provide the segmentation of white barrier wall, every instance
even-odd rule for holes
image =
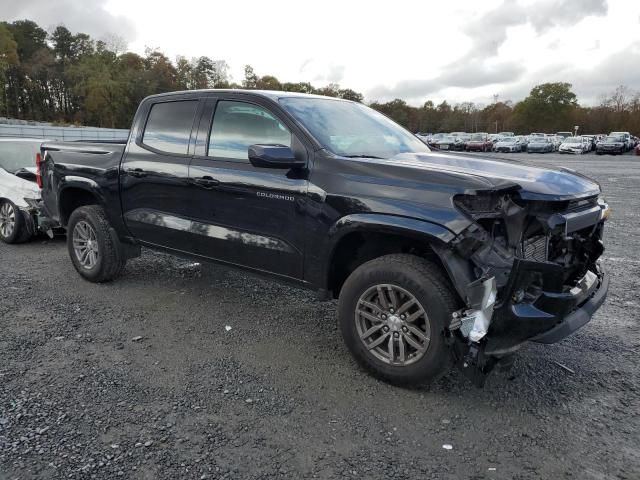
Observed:
[[[69,127],[53,126],[45,124],[29,125],[4,124],[0,123],[0,137],[16,137],[43,138],[68,141],[81,140],[126,140],[130,131],[126,129],[114,129],[90,127]]]

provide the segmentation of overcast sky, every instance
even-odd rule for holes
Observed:
[[[99,38],[111,33],[124,37],[132,51],[143,53],[146,46],[159,48],[173,59],[180,54],[190,57],[204,55],[228,61],[234,81],[241,81],[244,64],[251,64],[259,75],[273,74],[282,81],[309,81],[319,87],[333,81],[364,93],[367,101],[401,98],[416,106],[428,99],[439,101],[491,103],[495,93],[502,100],[523,98],[535,84],[550,81],[569,81],[583,104],[596,103],[600,94],[609,92],[621,83],[640,91],[640,0],[451,0],[434,2],[395,0],[348,1],[258,0],[230,1],[164,0],[0,0],[0,16],[7,20],[31,18],[49,30],[62,23],[74,32],[83,31]]]

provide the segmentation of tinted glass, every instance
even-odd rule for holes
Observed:
[[[426,152],[430,151],[426,145],[412,134],[383,115],[370,108],[358,103],[330,99],[316,98],[291,97],[280,99],[280,103],[290,113],[312,134],[321,145],[337,155],[358,157],[360,156],[390,158],[400,153],[413,152]]]
[[[21,168],[36,167],[35,159],[40,147],[40,142],[0,142],[0,167],[13,174]]]
[[[178,154],[187,154],[189,141],[194,118],[198,101],[180,101],[154,104],[149,115],[143,138],[144,144],[161,151]]]
[[[291,146],[291,133],[279,120],[266,110],[261,107],[241,102],[229,101],[222,101],[217,104],[212,126],[208,152],[208,156],[239,160],[248,160],[248,147],[255,144],[263,144]]]

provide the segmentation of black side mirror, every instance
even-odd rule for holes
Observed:
[[[268,145],[256,144],[250,146],[248,149],[249,160],[253,166],[261,168],[274,168],[289,169],[297,167],[305,167],[306,161],[296,159],[293,152],[290,147],[279,145]]]

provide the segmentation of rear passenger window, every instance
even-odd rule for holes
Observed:
[[[291,133],[282,123],[269,112],[261,107],[241,102],[231,101],[221,101],[217,104],[212,125],[208,151],[208,156],[236,160],[248,160],[248,147],[255,144],[265,144],[291,146]]]
[[[160,151],[176,154],[187,154],[190,136],[198,102],[196,99],[191,101],[179,101],[163,103],[158,103],[153,105],[149,114],[142,142],[146,145]]]

